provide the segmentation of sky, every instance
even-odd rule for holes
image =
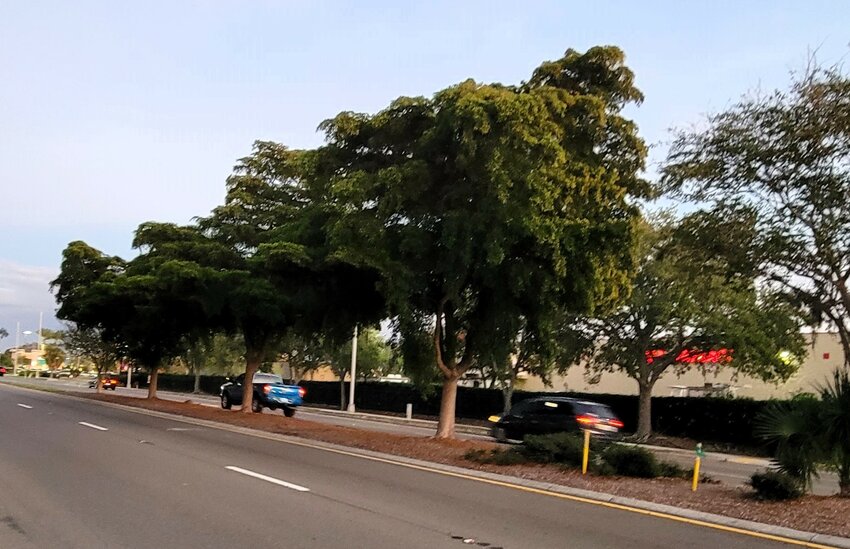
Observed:
[[[0,323],[11,335],[0,347],[13,346],[16,329],[37,330],[40,311],[47,327],[58,327],[48,283],[58,274],[62,250],[71,241],[82,240],[109,254],[132,258],[131,237],[138,224],[149,220],[182,223],[206,214],[224,199],[224,182],[236,160],[249,153],[254,139],[274,140],[298,149],[323,143],[317,125],[341,111],[376,112],[400,95],[426,95],[468,78],[483,82],[519,83],[543,61],[559,58],[568,47],[583,51],[597,44],[622,47],[646,102],[628,111],[651,148],[649,175],[664,157],[670,129],[698,125],[705,115],[728,107],[747,90],[785,88],[791,71],[801,69],[813,51],[821,64],[844,63],[850,53],[850,3],[845,1],[641,1],[576,2],[568,1],[301,2],[275,1],[147,1],[125,2],[0,0]]]

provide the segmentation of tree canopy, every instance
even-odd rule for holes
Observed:
[[[838,69],[814,67],[795,77],[788,90],[752,94],[723,112],[710,116],[704,129],[678,132],[662,171],[664,187],[686,199],[705,204],[717,218],[751,216],[756,224],[751,242],[738,242],[742,249],[756,258],[762,283],[776,289],[805,316],[812,326],[836,329],[841,339],[846,364],[850,365],[850,209],[850,129],[850,79]]]
[[[374,116],[347,112],[321,124],[328,141],[316,154],[316,178],[324,179],[339,213],[331,223],[333,240],[345,258],[381,269],[389,308],[405,343],[419,343],[423,332],[431,332],[432,363],[444,380],[438,437],[453,437],[456,382],[484,353],[500,348],[507,357],[521,329],[535,333],[541,344],[548,344],[555,312],[605,310],[628,295],[632,267],[632,230],[639,213],[629,200],[650,195],[652,187],[639,176],[647,152],[634,124],[620,115],[623,105],[642,99],[620,49],[602,46],[582,54],[569,50],[562,59],[542,65],[528,82],[513,86],[466,81],[438,92],[432,98],[400,98]]]
[[[684,356],[720,352],[719,357],[708,366],[731,369],[767,381],[785,381],[796,371],[800,361],[786,359],[787,354],[801,359],[806,352],[795,312],[774,294],[758,290],[752,261],[734,253],[740,247],[729,244],[734,241],[742,245],[752,236],[753,223],[723,220],[698,212],[678,223],[668,219],[660,219],[653,225],[644,222],[638,232],[639,264],[632,293],[623,306],[608,314],[579,317],[574,321],[572,343],[584,347],[586,364],[591,376],[619,370],[636,381],[639,389],[639,421],[637,436],[646,439],[651,433],[651,394],[656,382],[669,372],[707,365],[698,361],[679,360]],[[732,250],[731,258],[725,255],[726,250]],[[705,244],[713,239],[714,248]]]

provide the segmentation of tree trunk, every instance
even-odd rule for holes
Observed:
[[[510,412],[512,403],[512,398],[514,391],[514,385],[513,381],[504,383],[502,388],[503,402],[503,414],[507,414]]]
[[[457,386],[459,376],[444,377],[443,384],[438,425],[435,438],[440,439],[445,439],[454,438],[455,434],[455,422],[456,408]]]
[[[148,390],[148,399],[156,399],[157,386],[158,374],[158,367],[151,367],[150,376],[150,382]]]
[[[340,410],[344,412],[347,408],[346,396],[345,378],[344,372],[340,377]]]
[[[193,394],[198,394],[201,392],[200,389],[200,382],[201,376],[200,369],[196,369],[195,372],[194,385]]]
[[[243,384],[242,413],[252,413],[253,389],[253,380],[254,374],[258,371],[264,353],[260,350],[252,349],[246,351],[246,370]]]
[[[647,440],[652,433],[651,410],[651,406],[652,384],[646,383],[639,383],[639,398],[638,421],[638,428],[636,434],[636,438],[641,441]]]
[[[99,369],[97,373],[96,386],[96,393],[101,394],[103,391],[103,382],[102,373]]]

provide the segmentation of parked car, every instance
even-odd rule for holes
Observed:
[[[259,414],[264,407],[275,410],[281,407],[286,418],[294,416],[297,407],[301,405],[306,392],[305,388],[295,385],[287,385],[279,375],[259,372],[253,376],[253,388],[252,411]],[[242,401],[243,385],[245,375],[241,374],[237,378],[222,385],[220,390],[221,406],[225,409],[230,409],[232,405],[241,405]]]
[[[107,389],[116,390],[119,383],[118,379],[111,377],[103,377],[102,380],[102,388]],[[90,380],[88,386],[90,388],[96,388],[97,384],[97,378],[93,378],[95,379]]]
[[[537,397],[521,401],[513,406],[510,413],[489,418],[492,423],[491,435],[499,441],[514,440],[521,440],[527,435],[537,435],[561,432],[575,432],[587,430],[600,435],[615,436],[624,425],[608,406],[603,404],[566,397]]]
[[[0,377],[4,376],[6,372],[6,368],[1,366],[0,367]]]

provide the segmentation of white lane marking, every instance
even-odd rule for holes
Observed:
[[[27,409],[32,409],[32,406],[24,404],[18,403],[17,406]]]
[[[234,466],[225,466],[226,469],[259,479],[295,490],[301,492],[310,492],[308,488],[294,484],[255,472]]]
[[[102,431],[108,431],[108,429],[100,426],[85,422],[77,422],[81,425]]]

